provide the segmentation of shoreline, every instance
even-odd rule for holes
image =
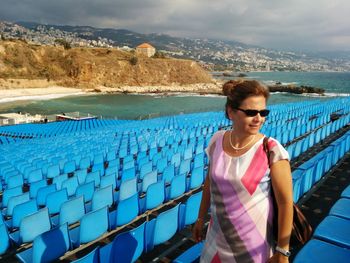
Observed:
[[[52,86],[45,88],[31,88],[9,89],[0,89],[0,104],[11,102],[26,100],[48,100],[62,97],[87,94],[88,93],[80,89],[75,88],[71,88],[56,86]]]
[[[34,86],[20,88],[16,87],[5,88],[0,86],[0,104],[26,100],[47,100],[70,96],[92,95],[97,94],[118,94],[141,95],[158,95],[163,96],[183,94],[212,95],[221,95],[221,84],[216,84],[200,83],[198,84],[183,85],[155,86],[122,86],[114,87],[98,86],[94,88],[87,89],[70,87],[56,86],[57,85],[44,87],[46,86],[32,87]]]

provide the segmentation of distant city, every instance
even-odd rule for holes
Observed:
[[[144,42],[148,42],[155,47],[157,51],[171,57],[196,60],[205,67],[211,70],[229,70],[237,72],[260,71],[350,71],[350,54],[340,54],[333,56],[320,53],[311,54],[286,51],[279,51],[245,44],[241,42],[206,39],[179,38],[163,34],[142,34],[123,29],[107,29],[95,28],[87,26],[70,26],[48,25],[26,22],[13,22],[0,21],[0,35],[2,40],[11,39],[20,39],[32,44],[45,45],[56,45],[60,40],[64,40],[72,47],[88,47],[117,48],[122,50],[131,51],[138,45]]]

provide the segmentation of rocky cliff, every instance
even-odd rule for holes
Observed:
[[[121,51],[113,48],[109,49],[103,48],[79,48],[65,49],[59,46],[43,46],[31,45],[21,41],[0,41],[0,80],[5,81],[11,79],[11,83],[21,83],[21,80],[26,79],[30,81],[41,80],[50,85],[72,86],[83,88],[92,88],[100,86],[111,87],[111,88],[128,85],[133,86],[172,85],[186,85],[198,83],[212,83],[213,81],[210,75],[194,61],[168,58],[149,58],[140,56],[130,52]]]

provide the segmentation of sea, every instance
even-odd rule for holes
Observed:
[[[119,119],[142,119],[196,112],[215,111],[223,111],[226,99],[222,96],[214,95],[185,94],[177,93],[170,96],[166,94],[90,94],[70,96],[61,98],[38,97],[19,101],[3,101],[0,105],[0,113],[15,112],[25,112],[31,114],[38,114],[46,116],[50,115],[73,112],[79,112],[81,116],[96,116],[100,118]],[[255,79],[268,84],[279,82],[283,84],[291,84],[317,87],[325,89],[325,96],[320,96],[316,94],[307,94],[299,95],[287,93],[272,93],[268,103],[269,105],[310,100],[328,100],[335,97],[346,96],[350,96],[350,72],[248,72],[246,78],[251,79]],[[229,80],[234,77],[221,77],[220,78]],[[217,71],[215,75],[218,78]]]

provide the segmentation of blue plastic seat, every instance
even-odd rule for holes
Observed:
[[[85,214],[85,208],[84,201],[82,196],[68,200],[61,205],[59,216],[57,217],[52,218],[53,223],[56,225],[61,225],[65,223],[69,223],[67,224],[69,225],[73,224],[79,221]]]
[[[199,262],[199,261],[202,251],[204,244],[204,242],[199,242],[188,249],[180,255],[175,259],[174,259],[173,263],[186,263]]]
[[[107,206],[103,208],[99,209],[88,213],[83,216],[80,221],[80,225],[78,227],[74,228],[69,231],[73,247],[78,247],[82,244],[88,243],[102,236],[108,229],[108,211]]]
[[[193,194],[187,199],[185,204],[181,204],[179,210],[179,229],[183,229],[186,225],[189,225],[195,223],[198,217],[198,214],[201,201],[202,197],[202,191]]]
[[[296,256],[293,262],[296,263],[315,263],[315,262],[319,263],[342,262],[348,262],[350,255],[350,250],[337,246],[333,244],[322,241],[322,240],[313,239],[306,243]]]
[[[49,166],[47,169],[47,176],[45,177],[49,178],[53,178],[59,175],[60,175],[60,169],[58,164],[56,164]]]
[[[109,185],[109,186],[95,190],[92,200],[91,205],[91,209],[92,211],[97,210],[106,206],[110,208],[113,204],[113,190],[111,185]]]
[[[21,252],[16,255],[19,260],[23,262],[29,263],[34,262],[49,262],[54,261],[58,259],[66,253],[71,247],[70,239],[68,231],[68,224],[64,224],[60,226],[43,233],[35,238],[33,242],[33,246],[30,248]]]
[[[65,202],[68,201],[68,197],[67,190],[65,189],[61,189],[61,190],[51,193],[46,196],[45,206],[48,208],[50,216],[56,214],[60,212],[61,205]]]
[[[163,181],[164,179],[165,184],[170,184],[175,175],[175,167],[172,163],[172,165],[170,165],[166,167],[165,168],[163,172],[162,179]]]
[[[82,184],[84,184],[86,179],[87,174],[87,170],[85,169],[78,169],[80,170],[76,170],[74,173],[74,176],[76,176],[78,180],[79,185]]]
[[[78,186],[76,190],[75,196],[78,197],[82,196],[84,198],[84,202],[86,203],[91,201],[92,199],[95,188],[95,184],[92,180],[92,182],[85,183]]]
[[[100,262],[134,262],[140,257],[144,250],[144,239],[145,227],[146,221],[139,226],[128,231],[122,233],[116,236],[114,240],[110,243],[100,248]]]
[[[146,193],[144,197],[140,199],[140,208],[142,212],[155,208],[161,205],[165,200],[165,184],[163,180],[162,180],[148,186]]]
[[[14,208],[18,205],[26,202],[30,200],[30,197],[29,192],[28,192],[15,196],[11,197],[9,200],[7,208],[4,211],[3,209],[3,214],[9,217],[12,216]]]
[[[138,194],[135,194],[130,197],[126,199],[120,200],[115,210],[110,213],[109,216],[110,229],[113,229],[119,226],[125,225],[125,224],[129,223],[137,217],[139,213],[139,201]]]
[[[99,172],[99,175],[102,176],[105,174],[105,168],[104,163],[97,163],[92,166],[92,171],[90,172]]]
[[[30,191],[30,196],[31,198],[35,198],[37,197],[37,193],[40,188],[47,186],[47,183],[46,179],[44,179],[39,181],[38,181],[30,184],[30,188],[29,193]]]
[[[180,175],[176,176],[172,179],[172,180],[170,185],[166,187],[166,201],[174,199],[179,197],[185,193],[186,189],[186,178],[185,174]]]
[[[88,156],[81,158],[80,162],[79,163],[79,169],[85,170],[89,168],[91,166],[91,162],[90,157],[86,157]]]
[[[51,229],[51,223],[49,217],[48,208],[44,208],[36,212],[25,217],[21,220],[19,230],[10,234],[10,238],[17,244],[20,245],[20,244],[33,241],[35,237]]]
[[[336,245],[342,247],[346,247],[344,248],[350,249],[350,220],[330,215],[325,218],[318,226],[315,231],[313,237]]]
[[[74,160],[69,160],[71,161],[67,161],[64,163],[63,172],[64,173],[73,173],[76,169],[76,164]]]
[[[39,189],[38,190],[36,198],[38,206],[44,206],[46,202],[47,195],[51,193],[56,192],[56,184],[52,184],[43,187]]]
[[[191,159],[189,159],[181,161],[179,168],[179,175],[185,174],[186,176],[190,173],[191,165]]]
[[[94,183],[95,188],[99,187],[100,183],[100,175],[99,171],[94,171],[96,172],[91,172],[87,174],[85,182],[86,183],[93,181]]]
[[[55,184],[56,184],[56,186],[57,190],[61,190],[63,182],[68,179],[68,174],[61,174],[61,175],[54,177],[52,183]]]
[[[27,180],[29,184],[34,182],[42,180],[43,178],[42,170],[40,169],[36,169],[32,171],[31,171],[28,176]]]
[[[141,166],[140,170],[139,179],[142,180],[146,174],[150,173],[151,171],[152,173],[152,166],[153,168],[152,161],[151,163],[150,161],[146,163]]]
[[[129,168],[125,170],[123,170],[121,176],[121,180],[119,181],[123,182],[131,179],[136,177],[136,172],[135,167],[130,167],[132,168]]]
[[[20,195],[24,192],[22,192],[22,187],[18,186],[18,187],[6,189],[3,191],[2,200],[2,204],[1,206],[2,208],[7,207],[8,203],[10,198],[14,196]]]
[[[0,223],[0,255],[5,254],[8,249],[9,249],[10,245],[10,240],[6,225],[2,223]]]
[[[145,175],[144,175],[143,179],[141,183],[141,192],[145,193],[146,192],[148,187],[152,184],[156,183],[157,181],[157,171],[155,170],[150,172]]]
[[[178,229],[179,204],[174,207],[167,210],[161,213],[155,218],[148,222],[147,221],[145,232],[145,238],[146,242],[145,247],[145,251],[148,252],[152,250],[156,245],[161,244],[167,241],[174,236]]]
[[[37,203],[35,199],[32,199],[28,201],[17,205],[13,208],[12,218],[10,220],[6,221],[7,225],[11,228],[18,228],[20,225],[21,220],[25,217],[38,211],[38,208]]]
[[[204,180],[204,167],[202,166],[200,167],[194,168],[191,173],[190,178],[189,176],[187,184],[186,188],[186,191],[197,188],[201,186]]]
[[[341,192],[341,197],[345,198],[349,198],[350,200],[350,185],[348,186],[347,187],[347,188],[343,190],[342,194]]]
[[[134,179],[127,180],[121,183],[118,194],[118,200],[115,201],[120,201],[128,198],[138,193],[137,184],[137,180],[136,178],[132,178]]]
[[[22,174],[18,174],[16,175],[10,176],[7,181],[7,188],[12,188],[16,187],[21,186],[23,185],[24,181]]]
[[[69,197],[75,195],[77,187],[79,186],[78,177],[74,176],[74,177],[69,178],[63,181],[61,187],[61,189],[66,189]]]
[[[341,198],[333,205],[329,213],[329,215],[337,216],[342,218],[350,220],[350,199],[346,198]]]

